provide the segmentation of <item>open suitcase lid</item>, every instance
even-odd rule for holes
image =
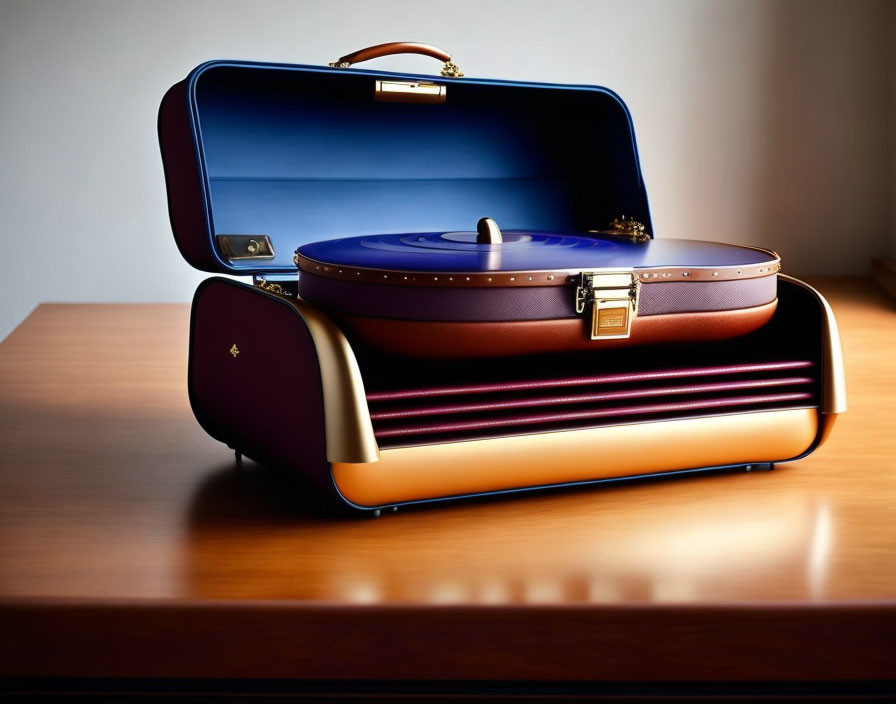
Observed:
[[[575,232],[604,229],[622,213],[652,228],[629,111],[619,97],[606,88],[403,74],[345,68],[362,51],[339,60],[343,68],[228,61],[202,63],[166,94],[159,113],[159,135],[165,169],[172,228],[180,250],[190,264],[204,271],[243,274],[294,273],[293,251],[308,242],[371,234],[471,230],[482,216],[492,217],[505,229]],[[444,58],[451,68],[449,55],[426,45],[385,45],[373,48],[373,55],[411,51]]]

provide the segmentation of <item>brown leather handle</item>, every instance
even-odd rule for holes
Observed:
[[[432,45],[416,42],[389,42],[361,49],[341,57],[328,65],[338,68],[347,68],[354,64],[381,57],[398,54],[418,54],[432,57],[445,63],[440,75],[448,77],[462,77],[463,73],[459,69],[451,60],[451,54],[441,49]]]

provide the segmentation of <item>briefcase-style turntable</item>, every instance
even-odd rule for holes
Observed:
[[[254,277],[254,286],[215,276],[200,285],[193,302],[188,385],[195,416],[210,435],[263,464],[290,470],[347,505],[374,510],[410,503],[654,475],[739,467],[756,468],[803,457],[820,445],[845,402],[841,353],[833,314],[817,291],[781,273],[778,255],[765,249],[687,239],[654,239],[629,112],[618,96],[603,88],[464,78],[447,53],[423,44],[388,44],[357,52],[325,67],[217,61],[201,65],[167,93],[160,109],[159,128],[172,227],[183,257],[200,270]],[[357,61],[400,52],[424,53],[446,62],[441,78],[350,69]]]
[[[616,229],[578,235],[526,231],[502,232],[492,218],[481,218],[476,231],[366,236],[306,244],[297,250],[295,260],[299,270],[298,296],[330,314],[354,342],[384,351],[419,358],[465,358],[594,349],[623,346],[728,339],[756,330],[771,319],[776,306],[778,259],[775,253],[755,248],[689,240],[655,240],[640,232],[634,237],[621,226],[633,221],[616,219]]]

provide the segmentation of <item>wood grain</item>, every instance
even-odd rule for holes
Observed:
[[[868,279],[815,280],[838,315],[845,348],[850,405],[827,444],[810,457],[769,473],[733,474],[553,493],[400,512],[377,520],[328,516],[281,477],[249,462],[237,468],[228,449],[207,437],[192,418],[186,393],[186,305],[42,305],[0,347],[0,673],[21,676],[484,678],[594,680],[896,679],[896,354],[896,305]]]

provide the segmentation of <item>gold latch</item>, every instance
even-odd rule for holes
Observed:
[[[612,272],[582,272],[576,291],[576,311],[581,314],[590,303],[592,310],[591,339],[621,339],[630,337],[632,319],[637,315],[640,283],[633,271],[614,271]]]
[[[418,81],[376,80],[375,85],[374,99],[383,102],[428,103],[445,103],[447,87],[433,82]]]

